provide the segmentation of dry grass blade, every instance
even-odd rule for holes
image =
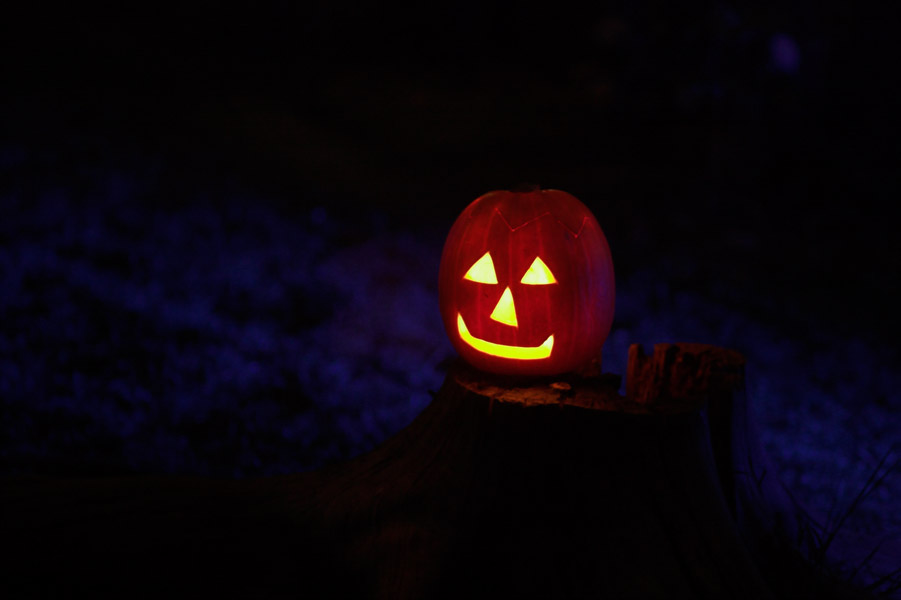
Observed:
[[[831,518],[827,524],[826,535],[822,542],[817,544],[813,554],[814,562],[821,565],[825,564],[827,551],[835,540],[839,532],[847,520],[857,509],[864,500],[870,495],[883,483],[885,479],[898,465],[897,461],[886,467],[886,463],[895,449],[891,447],[883,456],[855,497],[835,523],[831,523]]]

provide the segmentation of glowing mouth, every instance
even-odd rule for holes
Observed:
[[[462,340],[478,351],[497,357],[526,360],[533,360],[546,358],[551,355],[555,337],[551,334],[541,345],[533,347],[525,347],[505,345],[491,342],[477,338],[470,333],[463,319],[462,314],[458,313],[457,323],[459,334]]]

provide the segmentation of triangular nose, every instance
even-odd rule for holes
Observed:
[[[512,293],[509,286],[504,291],[496,306],[490,316],[490,318],[501,323],[514,327],[518,327],[517,318]]]

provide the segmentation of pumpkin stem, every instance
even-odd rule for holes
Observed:
[[[528,193],[535,192],[540,190],[540,186],[535,183],[525,182],[521,182],[510,189],[511,192],[518,193]]]

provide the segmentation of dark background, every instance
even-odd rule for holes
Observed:
[[[221,180],[225,173],[297,204],[307,202],[313,187],[353,204],[385,209],[395,218],[448,222],[467,198],[526,179],[601,201],[608,219],[640,221],[643,232],[611,230],[611,237],[644,235],[643,249],[652,254],[707,242],[714,231],[757,238],[754,255],[731,256],[737,273],[754,270],[746,284],[799,293],[804,307],[849,330],[865,329],[892,339],[899,326],[892,292],[897,290],[897,242],[886,210],[897,197],[895,135],[890,127],[895,103],[889,22],[867,8],[851,13],[841,4],[796,2],[785,5],[633,2],[530,9],[499,3],[464,3],[439,7],[269,2],[230,9],[206,3],[87,17],[87,8],[53,9],[25,20],[5,19],[4,129],[20,137],[83,155],[85,136],[94,143],[93,151],[119,157],[134,151],[159,155],[181,177]],[[630,267],[631,254],[619,258],[620,267]]]
[[[236,9],[196,1],[177,7],[23,7],[2,18],[0,197],[0,360],[4,399],[2,468],[6,473],[99,474],[182,472],[244,477],[316,467],[368,449],[418,414],[450,355],[434,305],[437,263],[444,234],[465,204],[484,192],[528,181],[572,192],[592,208],[609,238],[618,272],[617,318],[604,361],[620,372],[628,342],[698,341],[730,345],[747,354],[765,441],[791,487],[827,514],[831,498],[853,495],[881,457],[898,443],[899,242],[893,217],[899,193],[892,21],[866,6],[803,1],[782,4],[642,1],[529,8],[498,2],[398,6],[343,2],[262,2]],[[881,489],[860,528],[877,531],[897,515],[898,476]]]

